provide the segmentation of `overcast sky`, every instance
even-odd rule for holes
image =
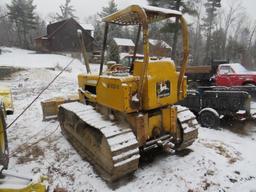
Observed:
[[[98,12],[101,11],[102,7],[107,5],[109,1],[110,0],[71,0],[72,4],[76,10],[76,14],[80,19],[80,21],[84,21],[85,18]],[[64,3],[66,1],[64,0],[34,0],[34,4],[37,5],[37,11],[45,20],[49,14],[50,13],[54,13],[59,12],[59,5]],[[240,0],[243,5],[252,19],[256,20],[256,0]],[[130,4],[147,4],[147,0],[116,0],[116,2],[120,8],[126,7]],[[232,3],[238,0],[221,0],[225,3],[223,4],[228,4]],[[12,0],[0,0],[0,4],[5,4],[10,2]]]

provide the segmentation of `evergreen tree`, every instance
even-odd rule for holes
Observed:
[[[108,58],[109,61],[116,61],[114,62],[119,63],[120,58],[119,53],[118,47],[113,40],[112,40],[109,45]]]
[[[193,16],[197,14],[197,10],[194,7],[194,3],[193,1],[177,0],[148,0],[149,4],[153,6],[155,6],[172,9],[180,11],[184,14],[188,14]],[[178,19],[176,19],[175,23],[168,23],[163,27],[161,31],[165,33],[171,33],[173,34],[172,49],[172,56],[175,61],[176,57],[176,53],[179,31],[180,28]]]
[[[97,20],[94,25],[94,29],[95,29],[94,33],[94,37],[97,47],[100,48],[102,47],[103,39],[104,31],[103,33],[103,28],[100,22],[100,21]]]
[[[206,4],[205,2],[206,13],[206,17],[204,18],[203,19],[204,23],[204,27],[206,31],[206,38],[207,36],[206,45],[206,50],[205,63],[209,63],[211,59],[212,55],[212,32],[215,19],[217,15],[217,11],[221,6],[221,0],[207,0]]]
[[[34,45],[34,38],[37,37],[45,35],[47,32],[47,25],[45,21],[41,18],[39,17],[41,16],[37,15],[36,14],[35,21],[36,24],[34,29],[30,31],[31,32],[27,35],[29,35],[30,45]]]
[[[58,21],[64,20],[70,18],[74,18],[74,19],[78,18],[74,15],[75,10],[73,6],[71,4],[71,0],[66,0],[64,5],[60,5],[59,7],[61,12],[60,15],[58,12],[56,15],[55,19]]]
[[[118,62],[119,60],[119,54],[118,49],[114,43],[113,40],[114,37],[121,37],[121,28],[117,25],[112,25],[110,24],[108,31],[108,39],[107,44],[109,45],[108,54],[108,59]],[[99,13],[97,14],[99,15],[101,19],[109,15],[118,11],[117,5],[114,0],[110,0],[108,4],[108,6],[102,8],[102,11]],[[99,36],[103,37],[103,29],[101,25],[99,28],[99,23],[96,29],[95,27],[95,37],[101,37]],[[101,45],[103,40],[103,39],[101,38],[100,43]],[[96,30],[97,28],[97,32]]]
[[[116,5],[115,0],[110,0],[108,4],[108,6],[102,8],[102,10],[98,15],[101,17],[99,18],[103,18],[118,11],[117,4]],[[111,23],[109,28],[108,35],[108,40],[109,40],[108,42],[112,40],[115,37],[121,37],[122,33],[121,35],[121,28],[117,25],[111,25]]]
[[[118,11],[117,4],[116,5],[115,0],[110,0],[108,4],[108,6],[102,8],[102,10],[98,15],[102,18],[103,18],[109,15]]]
[[[7,10],[3,9],[5,8],[0,7],[0,46],[10,46],[14,45],[12,44],[14,40],[13,40],[15,36],[15,31],[13,27],[13,25],[8,18]]]
[[[34,12],[36,7],[37,6],[33,5],[33,0],[12,0],[11,4],[7,5],[9,18],[14,23],[16,28],[20,46],[25,48],[29,48],[29,39],[28,35],[31,30],[35,29],[36,25],[35,21],[36,17]]]

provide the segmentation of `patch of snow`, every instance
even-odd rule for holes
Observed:
[[[170,49],[172,49],[172,47],[164,41],[163,40],[149,39],[149,43],[154,46],[160,45],[160,47]]]
[[[95,29],[93,25],[91,24],[86,24],[88,23],[84,24],[79,24],[86,30],[94,31]]]
[[[122,38],[113,38],[115,42],[118,46],[124,46],[135,47],[135,46],[134,42],[130,39]]]
[[[176,15],[180,16],[178,15],[182,15],[182,13],[178,11],[164,8],[157,7],[151,6],[149,6],[144,5],[140,7],[144,8],[146,11],[150,11],[162,13],[167,14]]]
[[[79,61],[78,64],[71,66],[72,71],[64,72],[28,111],[8,131],[8,136],[10,152],[10,161],[9,170],[21,174],[33,174],[35,170],[40,173],[49,177],[49,181],[51,190],[56,186],[64,187],[69,191],[104,191],[109,192],[114,190],[117,192],[140,191],[175,191],[179,192],[188,191],[207,191],[211,192],[220,191],[246,191],[255,190],[256,182],[256,154],[253,152],[256,147],[256,129],[255,122],[245,122],[237,128],[242,130],[243,134],[236,133],[233,129],[227,129],[217,130],[202,128],[199,129],[199,138],[189,149],[171,156],[161,155],[156,155],[154,161],[147,164],[141,164],[139,168],[135,173],[133,179],[123,179],[120,185],[113,189],[106,184],[94,171],[92,166],[86,161],[81,158],[70,144],[61,133],[58,122],[54,120],[46,122],[42,121],[42,114],[40,101],[58,96],[69,95],[77,92],[77,80],[76,73],[80,71],[84,67]],[[19,67],[26,68],[26,70],[17,72],[10,77],[0,81],[5,85],[11,87],[13,94],[14,107],[15,109],[14,115],[6,117],[9,124],[18,115],[56,75],[60,71],[54,71],[45,66],[55,66],[52,55],[47,54],[41,55],[30,51],[13,48],[4,48],[8,53],[3,53],[0,57],[0,66],[6,62],[10,67],[13,59],[14,66]],[[37,142],[36,146],[43,151],[42,155],[37,156],[29,151],[30,147],[26,147],[24,144],[30,145]],[[63,67],[71,58],[55,55],[55,61],[59,61],[59,65]],[[43,67],[37,68],[30,65],[38,62]],[[28,65],[26,61],[26,57],[32,62]],[[43,57],[44,63],[40,61]],[[99,65],[95,65],[96,70]]]
[[[132,96],[132,101],[135,102],[139,102],[138,96],[137,93],[136,94]]]

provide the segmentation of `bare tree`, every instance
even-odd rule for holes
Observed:
[[[18,33],[19,45],[24,48],[30,48],[29,40],[29,36],[27,35],[31,32],[30,31],[36,28],[36,24],[35,20],[36,18],[35,11],[36,7],[33,3],[33,0],[12,0],[10,4],[7,5],[9,18],[12,23],[14,24],[16,29]]]
[[[224,34],[224,38],[222,42],[222,57],[224,58],[226,55],[226,46],[227,40],[229,33],[229,31],[231,27],[238,19],[239,18],[244,17],[244,8],[242,6],[240,1],[236,2],[232,2],[232,4],[228,5],[228,10],[226,13],[224,10],[223,14],[224,22],[223,30]]]
[[[201,64],[201,59],[200,55],[202,43],[202,26],[201,22],[203,13],[203,0],[196,0],[195,3],[195,9],[198,10],[198,13],[196,17],[195,28],[195,33],[194,38],[191,38],[192,44],[192,49],[193,61],[193,65],[197,65]]]
[[[255,22],[252,28],[249,40],[248,45],[248,49],[247,47],[248,51],[251,49],[253,38],[255,34],[256,30],[256,22]]]

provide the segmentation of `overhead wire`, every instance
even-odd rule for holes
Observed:
[[[41,95],[49,88],[62,73],[73,63],[74,59],[73,59],[60,71],[48,85],[42,90],[41,91],[32,101],[17,117],[7,126],[6,130],[10,128],[24,113],[28,110]]]
[[[40,91],[40,92],[32,101],[15,119],[7,126],[5,130],[9,129],[25,112],[29,109],[42,94],[49,88],[62,73],[73,63],[74,59],[72,59],[58,74],[54,77],[52,81],[50,81],[46,87]],[[59,126],[58,124],[56,128],[52,132],[45,136],[34,142],[28,146],[29,148],[37,144],[46,138],[50,136],[56,132],[58,130]],[[21,153],[24,151],[17,151],[8,155],[9,157],[10,158],[19,153]],[[45,128],[49,126],[47,126],[42,130],[47,129]],[[29,142],[27,141],[26,141],[25,144]],[[48,161],[47,163],[50,165],[50,164]],[[41,130],[38,133],[43,131]],[[60,182],[62,183],[61,180]]]

